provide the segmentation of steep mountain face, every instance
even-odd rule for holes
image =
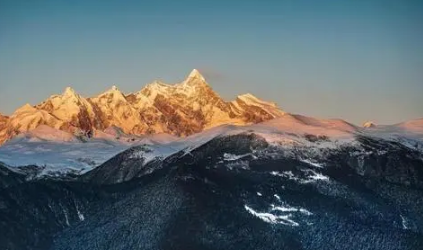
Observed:
[[[140,108],[140,112],[145,120],[153,120],[152,124],[166,124],[164,132],[175,134],[179,136],[185,136],[202,131],[203,129],[229,123],[246,123],[249,121],[241,116],[236,116],[230,108],[229,104],[222,100],[209,86],[197,70],[193,70],[186,80],[181,83],[174,85],[168,85],[157,81],[148,85],[139,92],[131,97],[133,105]],[[150,111],[144,114],[143,109]],[[149,104],[148,106],[143,103]]]
[[[66,131],[73,132],[77,129],[81,130],[86,131],[92,130],[93,127],[103,128],[100,120],[99,119],[99,113],[97,107],[95,107],[84,98],[82,97],[69,87],[67,87],[62,95],[56,95],[52,96],[48,99],[35,107],[36,109],[45,111],[55,117],[63,123],[63,126],[59,128]]]
[[[116,126],[122,129],[125,133],[138,134],[144,134],[148,127],[145,123],[143,123],[140,116],[140,112],[131,105],[127,100],[123,93],[118,90],[116,86],[113,86],[111,89],[101,94],[97,97],[87,99],[99,110],[101,118],[101,128],[107,128],[112,126]],[[99,129],[98,126],[95,126],[96,129]]]
[[[63,94],[52,96],[45,101],[35,106],[26,105],[14,113],[5,125],[0,125],[0,144],[18,134],[33,129],[40,125],[46,125],[72,133],[90,133],[113,126],[120,127],[125,133],[137,135],[146,134],[166,133],[181,136],[185,136],[200,132],[205,129],[225,124],[237,124],[241,125],[262,122],[285,114],[273,103],[265,102],[249,94],[240,96],[234,102],[226,102],[215,93],[207,83],[202,75],[197,70],[193,70],[184,82],[173,85],[169,85],[156,81],[148,85],[138,92],[126,95],[114,87],[96,97],[85,99],[70,88],[66,88]]]
[[[65,123],[53,115],[43,110],[38,109],[28,104],[26,104],[14,112],[14,114],[7,119],[3,121],[3,125],[0,124],[0,143],[2,143],[16,135],[36,128],[41,125],[47,125],[54,128],[60,129],[64,128]]]

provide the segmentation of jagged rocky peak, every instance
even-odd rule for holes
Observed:
[[[21,113],[27,112],[31,112],[36,111],[36,108],[35,108],[31,105],[28,103],[26,103],[26,104],[22,106],[15,111],[16,114]]]
[[[186,79],[186,80],[182,82],[182,85],[198,86],[202,86],[202,87],[206,86],[209,87],[208,84],[203,76],[197,69],[193,69]]]
[[[119,90],[117,86],[113,85],[113,86],[98,96],[97,98],[104,97],[110,98],[125,99],[124,94]],[[96,98],[91,98],[94,99]]]
[[[79,110],[79,107],[84,105],[87,103],[86,102],[85,98],[81,97],[74,89],[70,87],[66,87],[62,94],[60,95],[53,95],[49,98],[43,102],[35,106],[35,108],[45,110],[49,112],[58,112],[59,110],[63,110],[72,111]]]
[[[78,95],[74,89],[70,87],[66,87],[62,95],[63,96],[65,97],[76,96]]]
[[[106,93],[121,93],[121,92],[116,85],[113,85],[111,88],[106,91]]]
[[[148,84],[136,94],[138,96],[143,95],[150,98],[150,99],[154,100],[158,94],[165,94],[169,92],[170,93],[171,88],[172,90],[172,86],[164,83],[160,81],[156,80],[151,83]]]
[[[197,79],[205,82],[205,78],[202,75],[197,69],[193,69],[189,75],[188,74],[188,79]]]
[[[79,95],[72,87],[66,87],[62,94],[60,95],[54,95],[52,96],[48,99],[45,101],[48,102],[50,100],[54,102],[53,106],[62,105],[80,105],[84,98]],[[39,106],[41,105],[37,105],[37,108],[41,107]]]
[[[175,84],[167,84],[160,81],[156,80],[149,84],[145,86],[142,90],[135,94],[136,96],[143,95],[147,97],[151,100],[155,100],[158,95],[168,98],[175,98],[175,96],[182,96],[192,97],[201,96],[205,94],[208,95],[212,94],[217,96],[217,94],[213,92],[211,88],[208,84],[205,79],[198,70],[194,69],[188,76],[185,80],[179,83]]]

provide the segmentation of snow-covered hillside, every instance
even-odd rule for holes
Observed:
[[[20,134],[0,148],[0,161],[10,166],[18,167],[29,165],[35,165],[43,169],[39,175],[53,175],[67,173],[82,174],[100,165],[119,153],[134,146],[144,145],[131,151],[130,158],[142,160],[145,164],[155,159],[163,159],[180,151],[187,154],[199,147],[216,138],[242,134],[254,134],[263,138],[280,153],[301,158],[305,161],[317,164],[319,160],[331,150],[336,150],[345,147],[353,147],[364,153],[365,149],[360,148],[360,142],[357,138],[366,137],[400,143],[412,149],[423,151],[423,136],[419,120],[391,126],[377,126],[370,128],[360,128],[339,119],[320,119],[290,114],[281,114],[280,117],[260,123],[246,126],[222,125],[185,137],[179,138],[165,133],[141,136],[128,135],[120,127],[112,126],[104,130],[95,130],[92,138],[77,137],[70,133],[42,125],[31,131]]]
[[[423,151],[423,119],[416,119],[393,125],[379,125],[366,128],[363,132],[368,135],[387,140],[397,141],[410,147],[418,150]]]
[[[132,136],[124,133],[116,127],[109,128],[104,131],[96,131],[93,138],[79,138],[70,133],[49,127],[45,125],[41,125],[35,129],[18,135],[0,147],[0,161],[12,168],[20,168],[28,166],[34,166],[37,172],[37,177],[48,176],[63,176],[69,174],[82,174],[100,165],[117,154],[135,145],[147,145],[161,149],[158,153],[166,152],[161,145],[165,145],[177,139],[176,137],[167,134],[163,134],[140,136]]]

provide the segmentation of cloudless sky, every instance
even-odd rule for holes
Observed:
[[[227,101],[239,94],[250,92],[262,99],[274,101],[283,109],[289,112],[325,118],[343,118],[358,125],[370,119],[383,125],[423,117],[423,6],[422,1],[400,0],[333,0],[225,1],[155,0],[133,1],[62,1],[0,0],[0,113],[9,114],[27,102],[34,105],[54,94],[61,93],[66,86],[71,86],[84,97],[97,95],[114,85],[126,93],[140,90],[146,84],[156,79],[171,83],[182,81],[193,68],[199,69],[205,76],[211,86]]]

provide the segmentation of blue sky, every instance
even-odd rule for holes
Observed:
[[[181,81],[194,68],[199,69],[206,77],[211,86],[227,100],[233,99],[238,94],[250,92],[263,99],[275,101],[285,111],[326,118],[342,118],[358,124],[368,120],[386,124],[423,117],[423,6],[419,1],[363,0],[350,1],[336,0],[306,1],[302,0],[282,1],[192,1],[188,0],[172,1],[157,0],[144,1],[68,1],[38,1],[0,0],[0,113],[9,114],[27,102],[34,105],[53,94],[61,93],[66,86],[71,86],[84,96],[94,96],[116,84],[124,92],[136,91],[157,78],[170,83]]]

